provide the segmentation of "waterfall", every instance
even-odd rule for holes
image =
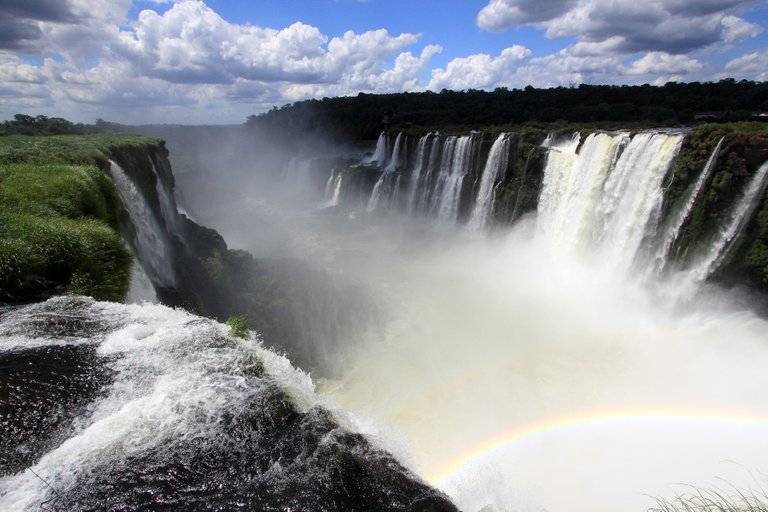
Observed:
[[[388,139],[386,133],[382,132],[379,137],[377,141],[376,147],[374,152],[370,158],[365,160],[363,163],[368,164],[376,163],[377,166],[381,167],[385,166],[387,162],[388,152]]]
[[[470,169],[472,150],[472,144],[474,139],[471,135],[460,137],[456,140],[452,151],[451,151],[449,163],[444,160],[448,165],[441,170],[441,174],[444,178],[438,199],[437,208],[437,214],[439,221],[448,223],[455,222],[458,212],[459,201],[464,178]]]
[[[395,182],[391,196],[391,201],[389,206],[390,210],[394,210],[398,208],[400,204],[400,197],[401,177],[402,176],[398,175]]]
[[[336,206],[339,204],[342,181],[342,173],[331,168],[331,173],[326,184],[323,201],[324,207],[329,207]]]
[[[541,230],[549,236],[552,242],[567,252],[573,252],[579,244],[588,242],[588,231],[594,222],[595,210],[603,192],[603,186],[615,156],[620,148],[629,137],[628,133],[615,136],[604,133],[593,133],[587,137],[579,154],[576,153],[578,142],[578,135],[559,144],[549,139],[548,152],[539,204],[537,221]]]
[[[552,142],[545,167],[543,185],[538,210],[538,228],[546,234],[553,246],[566,253],[579,252],[584,249],[597,249],[606,263],[611,266],[626,269],[631,266],[648,227],[661,205],[662,195],[661,183],[682,142],[683,135],[660,132],[625,133],[600,133],[589,134],[580,148],[574,138],[563,143]]]
[[[768,182],[766,178],[768,174],[768,160],[756,172],[748,184],[740,200],[735,204],[730,213],[727,223],[720,228],[715,239],[704,256],[691,266],[689,273],[695,281],[702,281],[718,268],[725,258],[734,240],[736,240],[746,226],[760,200]]]
[[[125,299],[125,303],[130,304],[140,304],[145,302],[158,303],[159,301],[155,290],[149,277],[137,259],[134,259],[131,270],[129,289]]]
[[[148,273],[153,283],[163,286],[174,286],[176,281],[169,241],[162,221],[157,217],[141,192],[118,164],[110,160],[110,167],[109,171],[122,202],[128,213],[135,228],[135,250],[142,266]]]
[[[428,211],[431,199],[431,195],[435,186],[436,175],[439,171],[439,167],[444,149],[439,136],[436,132],[431,146],[425,172],[421,181],[421,190],[419,194],[419,199],[416,207],[417,211],[424,213]]]
[[[415,206],[415,201],[418,189],[422,179],[423,169],[429,165],[429,161],[424,161],[427,157],[427,149],[432,138],[434,137],[432,133],[420,137],[417,147],[417,154],[415,164],[411,173],[407,199],[407,209],[408,213],[413,213]]]
[[[323,200],[325,202],[329,202],[331,198],[332,194],[332,188],[334,183],[335,173],[335,169],[331,168],[330,175],[326,183]]]
[[[153,159],[149,157],[149,162],[156,179],[156,190],[162,216],[167,228],[170,233],[180,233],[179,217],[176,202],[173,196],[171,183],[165,183],[164,174],[161,174]],[[166,171],[165,176],[172,176],[172,172],[166,159],[161,159],[159,166],[165,163]]]
[[[342,174],[343,173],[339,172],[335,180],[335,185],[333,190],[333,194],[329,202],[329,206],[337,206],[339,203],[342,184]]]
[[[405,136],[401,131],[396,138],[395,143],[390,160],[385,169],[385,173],[391,173],[401,169],[405,163],[405,155],[406,149],[405,144]]]
[[[468,228],[472,231],[478,232],[484,230],[487,224],[493,205],[493,190],[499,175],[502,171],[506,169],[508,163],[509,143],[509,135],[502,133],[497,137],[490,150],[486,164],[483,170],[481,180],[474,207],[471,214],[468,224]]]
[[[662,236],[662,240],[652,262],[652,268],[657,275],[662,271],[666,263],[669,250],[679,235],[680,230],[682,226],[687,219],[701,190],[708,179],[713,169],[725,137],[721,137],[705,165],[697,180],[684,201],[683,207],[678,210],[674,216],[673,220]]]
[[[382,203],[387,202],[387,198],[391,203],[391,197],[387,197],[390,191],[388,188],[388,181],[391,174],[399,170],[404,163],[405,159],[403,154],[405,150],[404,140],[404,136],[401,131],[397,136],[391,158],[375,185],[368,202],[367,211],[371,212],[377,209]]]

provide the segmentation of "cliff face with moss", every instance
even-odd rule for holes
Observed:
[[[153,138],[125,135],[98,134],[77,136],[0,136],[0,303],[34,302],[58,294],[88,295],[100,300],[123,301],[129,288],[132,268],[141,267],[162,303],[222,321],[239,315],[271,345],[292,353],[297,364],[314,371],[332,371],[334,348],[332,342],[343,329],[353,333],[353,315],[368,315],[367,300],[354,286],[342,291],[328,276],[297,260],[255,259],[248,252],[229,249],[223,238],[214,230],[201,226],[177,210],[174,178],[163,141]],[[340,316],[324,330],[307,328],[310,315],[320,318]],[[339,292],[343,296],[340,315],[331,309]]]
[[[126,152],[160,150],[159,142],[137,137],[94,136],[82,137],[42,137],[8,136],[0,139],[0,300],[8,302],[24,302],[59,293],[87,294],[103,300],[121,300],[127,292],[130,275],[131,255],[119,234],[122,208],[113,183],[106,172],[110,159]]]
[[[507,132],[497,129],[481,131],[446,133],[394,129],[380,138],[375,152],[360,164],[339,163],[329,177],[325,201],[339,208],[365,208],[372,213],[405,212],[477,230],[497,229],[553,207],[542,201],[558,202],[558,216],[570,210],[571,218],[563,217],[558,222],[582,238],[567,242],[594,248],[604,244],[608,222],[630,212],[611,209],[634,207],[618,200],[618,194],[632,195],[628,182],[647,172],[657,173],[648,177],[653,185],[635,200],[649,203],[648,217],[634,219],[644,231],[631,265],[651,267],[657,273],[685,270],[702,273],[701,278],[768,291],[768,197],[766,193],[765,165],[768,160],[768,126],[764,123],[705,124],[691,129],[665,129],[603,131],[572,126],[555,130],[528,128]],[[653,155],[664,147],[667,153],[662,168],[648,171],[648,166],[662,165]]]

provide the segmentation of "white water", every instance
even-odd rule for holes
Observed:
[[[179,214],[175,200],[172,196],[172,192],[170,186],[165,186],[161,179],[154,162],[150,157],[149,161],[156,178],[156,189],[162,215],[167,228],[170,233],[180,233],[179,218]]]
[[[727,223],[720,228],[718,235],[704,255],[692,265],[689,274],[697,281],[704,281],[712,272],[716,270],[725,257],[731,244],[743,230],[746,224],[768,184],[766,177],[768,173],[768,160],[755,173],[744,191],[743,196],[735,205],[729,215]]]
[[[763,391],[768,384],[768,324],[752,314],[730,310],[726,303],[679,312],[631,282],[628,276],[551,254],[549,243],[522,226],[507,238],[487,243],[461,241],[404,258],[367,272],[368,283],[381,287],[394,315],[383,339],[368,340],[352,353],[345,376],[337,382],[324,382],[321,388],[346,408],[377,423],[397,428],[409,442],[414,470],[450,494],[462,510],[548,510],[552,512],[643,510],[654,503],[647,495],[670,496],[681,491],[676,482],[713,486],[721,476],[743,489],[752,484],[750,472],[765,471],[768,454],[768,406]],[[535,429],[538,423],[556,425],[550,431],[527,437],[510,435],[507,443],[483,452],[482,445],[516,430]],[[581,425],[556,427],[571,417],[588,418]],[[589,417],[619,416],[615,422],[588,421]],[[471,462],[449,472],[456,459]]]
[[[437,212],[438,220],[444,223],[451,223],[455,222],[458,212],[459,200],[464,178],[469,171],[471,163],[473,136],[460,136],[456,141],[450,153],[450,165],[441,170],[441,174],[444,178],[437,201]]]
[[[662,181],[682,143],[683,135],[647,132],[633,135],[626,133],[593,133],[588,136],[577,154],[571,140],[563,147],[553,146],[548,156],[539,207],[538,224],[541,231],[552,243],[557,253],[576,255],[588,253],[601,259],[603,264],[615,265],[626,271],[634,263],[637,252],[650,223],[661,206],[662,196]]]
[[[644,509],[654,504],[649,495],[670,497],[689,490],[676,483],[713,486],[721,476],[745,491],[764,481],[768,456],[768,405],[763,392],[768,386],[768,323],[749,312],[736,310],[729,298],[714,292],[705,301],[675,304],[637,282],[633,269],[644,233],[654,228],[662,177],[680,143],[680,135],[665,133],[606,133],[563,140],[551,136],[543,196],[537,216],[487,240],[431,232],[419,219],[389,223],[375,216],[312,216],[308,212],[280,217],[296,224],[291,232],[296,252],[314,263],[326,265],[329,273],[359,280],[384,305],[388,323],[384,334],[362,336],[337,357],[345,362],[343,376],[318,383],[322,392],[354,414],[357,427],[389,448],[424,477],[450,494],[462,510],[473,512],[528,510],[609,512]],[[455,156],[457,137],[448,137],[439,153],[434,143],[427,172],[441,170],[433,194],[420,196],[419,203],[439,211]],[[678,285],[671,279],[653,284],[663,292]],[[245,206],[233,212],[237,220],[249,214]],[[402,441],[411,449],[405,454],[398,450]],[[247,207],[259,204],[247,197]]]
[[[490,149],[486,164],[483,170],[480,185],[477,193],[475,205],[471,214],[468,224],[468,230],[477,232],[482,231],[486,228],[491,211],[493,207],[493,194],[495,185],[500,173],[507,168],[509,152],[509,135],[501,133],[498,137]]]
[[[392,154],[387,165],[382,172],[373,189],[367,205],[367,212],[373,212],[383,204],[389,205],[393,202],[392,197],[394,190],[387,189],[391,184],[390,175],[395,172],[400,170],[405,161],[405,137],[401,131],[397,136]]]
[[[407,199],[407,213],[413,213],[416,205],[416,199],[419,186],[425,168],[428,170],[429,161],[427,159],[427,149],[431,140],[437,137],[430,133],[421,137],[418,142],[416,156],[416,161],[411,173],[409,184]]]
[[[339,252],[330,260],[348,276],[356,275],[387,303],[390,317],[385,335],[363,340],[347,354],[347,370],[339,380],[321,382],[321,390],[364,420],[398,430],[409,444],[413,469],[448,493],[464,511],[547,510],[551,512],[644,510],[655,504],[651,496],[671,497],[690,490],[679,483],[722,488],[721,477],[746,492],[763,484],[768,456],[768,405],[763,391],[768,385],[768,323],[751,312],[737,310],[730,299],[714,292],[681,306],[669,300],[679,282],[672,278],[647,287],[634,277],[644,235],[655,228],[663,178],[682,141],[680,134],[660,133],[603,133],[552,141],[538,217],[517,225],[511,232],[486,240],[457,238],[425,241],[422,230],[392,226],[380,244],[358,235],[359,246]],[[443,200],[457,140],[449,138],[443,146],[442,174],[435,188],[436,206]],[[749,186],[756,198],[760,193],[764,167]],[[737,209],[742,219],[753,199],[745,198]],[[333,246],[333,229],[320,238]]]
[[[97,464],[107,461],[117,453],[127,455],[144,452],[167,443],[198,438],[202,440],[217,428],[224,411],[240,411],[250,398],[261,391],[245,378],[243,372],[257,358],[262,359],[268,377],[288,393],[301,412],[319,403],[309,376],[291,367],[287,359],[263,348],[257,339],[236,339],[228,336],[229,328],[221,324],[158,305],[129,306],[95,302],[89,307],[98,317],[118,322],[121,326],[97,342],[100,356],[114,356],[115,383],[109,387],[107,395],[97,401],[86,416],[79,418],[80,431],[43,457],[30,469],[61,492],[69,488],[78,476]],[[0,479],[0,510],[7,512],[37,510],[48,489],[30,470]],[[37,344],[56,344],[57,340],[37,339]],[[0,334],[0,347],[5,347],[8,339]],[[270,382],[262,381],[260,385],[268,386]]]
[[[444,153],[443,144],[440,138],[439,134],[435,134],[435,138],[431,146],[429,157],[423,180],[424,184],[421,188],[417,207],[417,211],[424,213],[428,212],[430,204],[430,194],[433,190],[430,184],[435,174],[439,172],[439,166],[441,162],[442,154]]]
[[[376,145],[375,150],[371,157],[363,162],[367,164],[376,163],[379,167],[383,167],[386,165],[389,153],[388,148],[388,139],[386,133],[382,132],[379,137]]]
[[[677,238],[682,226],[687,219],[701,190],[708,179],[713,169],[715,164],[725,137],[723,135],[718,142],[697,179],[686,198],[682,208],[675,214],[671,223],[662,235],[662,240],[656,252],[653,263],[653,269],[657,275],[662,271],[667,260],[670,248]]]
[[[336,206],[339,204],[342,187],[342,172],[331,169],[330,176],[326,184],[324,195],[324,207],[331,207]]]
[[[142,265],[161,286],[175,286],[175,273],[170,255],[169,243],[165,234],[164,225],[152,211],[143,195],[118,164],[110,161],[110,172],[123,204],[128,212],[135,227],[136,235],[136,249]]]
[[[129,288],[125,302],[131,304],[140,304],[146,302],[155,303],[159,302],[156,292],[148,276],[138,260],[134,259],[131,269]]]

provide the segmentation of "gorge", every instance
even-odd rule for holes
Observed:
[[[462,510],[644,510],[655,505],[651,496],[674,496],[677,482],[707,487],[723,478],[745,492],[760,488],[768,429],[768,406],[762,396],[768,353],[764,295],[768,280],[768,138],[763,130],[747,125],[705,125],[693,129],[458,131],[389,130],[363,151],[299,151],[255,160],[225,144],[208,143],[210,157],[198,170],[172,174],[163,146],[155,140],[130,150],[105,149],[99,167],[111,176],[122,206],[119,225],[144,275],[131,286],[134,300],[152,299],[220,320],[243,315],[263,338],[237,339],[221,324],[159,305],[126,305],[63,297],[0,312],[3,362],[10,399],[36,404],[11,417],[22,402],[3,403],[3,429],[14,434],[0,485],[0,502],[5,510],[95,508],[105,501],[131,511],[153,506],[297,508],[403,510],[452,510],[446,496]],[[56,379],[79,390],[66,411],[56,410],[57,397],[24,394],[21,383]],[[20,370],[33,356],[50,362],[36,374]]]

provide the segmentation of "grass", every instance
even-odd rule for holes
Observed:
[[[0,165],[22,163],[41,165],[53,164],[95,165],[104,170],[108,168],[108,160],[128,150],[134,149],[146,153],[148,148],[154,148],[158,149],[163,146],[161,140],[141,136],[120,134],[105,134],[73,135],[50,136],[30,136],[18,135],[4,136],[0,138]]]
[[[106,171],[110,158],[123,154],[148,154],[148,148],[160,149],[160,141],[143,137],[107,134],[80,136],[0,136],[0,301],[27,301],[53,293],[68,293],[89,295],[100,300],[122,300],[127,292],[130,276],[131,256],[118,231],[118,217],[121,206],[114,186]]]
[[[232,316],[227,319],[226,323],[230,328],[232,335],[236,337],[246,339],[248,336],[249,327],[247,319],[243,316]]]
[[[647,512],[768,512],[768,495],[762,490],[754,492],[745,493],[731,486],[729,490],[715,489],[703,489],[692,487],[690,492],[679,495],[671,500],[659,498],[655,498],[656,506],[651,508]]]

